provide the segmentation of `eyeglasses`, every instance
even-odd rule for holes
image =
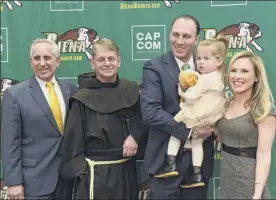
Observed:
[[[119,58],[113,57],[108,57],[107,59],[103,57],[101,57],[94,60],[99,64],[103,64],[108,60],[109,63],[113,63],[119,60],[117,59]]]

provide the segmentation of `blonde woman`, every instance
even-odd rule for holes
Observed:
[[[223,145],[222,150],[220,189],[220,199],[257,199],[269,197],[269,192],[266,183],[269,172],[271,160],[271,150],[275,135],[276,125],[276,112],[272,95],[268,83],[265,68],[261,59],[253,53],[247,51],[243,51],[236,54],[230,61],[228,75],[228,83],[233,93],[233,97],[228,102],[224,117],[218,122],[217,127],[218,131],[222,138]]]

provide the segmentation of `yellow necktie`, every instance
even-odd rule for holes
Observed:
[[[186,63],[182,65],[181,70],[184,71],[191,69],[190,68],[189,64],[187,63]]]
[[[47,81],[46,86],[49,90],[48,91],[50,102],[50,107],[54,116],[55,120],[60,131],[61,134],[63,130],[63,124],[61,110],[57,95],[53,87],[53,83]]]

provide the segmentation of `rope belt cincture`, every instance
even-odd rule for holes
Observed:
[[[97,165],[107,165],[120,164],[125,162],[131,159],[132,158],[126,158],[118,160],[110,161],[97,161],[91,160],[87,158],[85,158],[88,163],[88,164],[90,168],[90,190],[89,192],[90,200],[93,200],[94,198],[94,167]]]

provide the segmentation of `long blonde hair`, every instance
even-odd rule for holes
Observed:
[[[229,42],[225,37],[220,36],[216,38],[211,38],[204,40],[199,43],[197,48],[200,49],[200,47],[210,47],[210,51],[212,55],[216,57],[218,59],[222,59],[223,61],[220,67],[220,71],[222,75],[222,80],[224,83],[224,80],[226,72],[226,68],[225,61],[227,57],[228,48]]]
[[[235,61],[242,58],[246,58],[250,60],[250,61],[253,65],[255,73],[255,77],[256,76],[258,81],[253,84],[252,93],[251,97],[245,103],[246,106],[248,104],[251,108],[251,114],[257,124],[259,122],[263,119],[270,113],[272,108],[274,104],[274,100],[269,85],[267,78],[266,72],[263,61],[260,57],[253,53],[248,51],[241,51],[233,56],[231,60],[230,59],[228,74],[228,85],[231,91],[234,93],[231,87],[230,88],[229,77],[229,73],[231,69],[231,67]]]

